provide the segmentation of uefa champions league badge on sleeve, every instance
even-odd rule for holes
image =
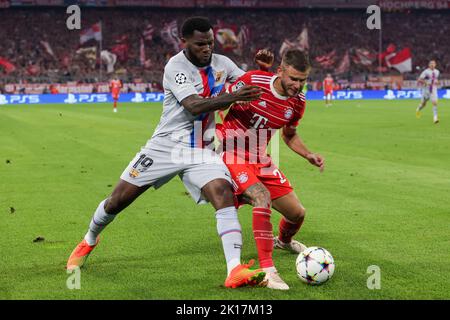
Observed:
[[[185,74],[180,72],[175,75],[175,82],[179,85],[184,84],[187,80],[187,78]]]

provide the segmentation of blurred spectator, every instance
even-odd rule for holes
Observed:
[[[326,73],[333,72],[346,51],[351,48],[363,48],[377,54],[379,43],[379,31],[367,29],[365,20],[367,16],[359,11],[343,10],[237,10],[223,9],[193,10],[144,8],[110,9],[83,8],[82,28],[86,28],[101,20],[103,27],[103,50],[112,50],[117,44],[116,50],[126,49],[125,54],[117,59],[114,69],[124,82],[133,82],[136,77],[147,83],[153,83],[151,90],[161,90],[162,77],[164,64],[176,52],[160,38],[160,31],[164,24],[176,19],[179,26],[190,15],[207,15],[213,24],[219,22],[239,26],[246,25],[250,30],[250,43],[242,49],[242,55],[222,51],[216,43],[216,52],[226,54],[240,66],[250,69],[255,68],[253,57],[259,48],[270,48],[276,55],[276,65],[280,60],[278,52],[284,39],[295,40],[305,25],[308,29],[310,56],[313,66],[310,80],[321,81]],[[0,55],[16,65],[16,70],[4,77],[4,82],[59,83],[74,81],[89,83],[107,80],[106,65],[102,63],[102,79],[99,72],[100,62],[98,51],[90,60],[76,52],[79,47],[79,31],[67,30],[65,8],[26,9],[20,8],[0,9]],[[415,79],[431,58],[436,59],[442,74],[450,73],[450,44],[447,39],[450,32],[450,15],[445,12],[423,10],[404,13],[383,13],[383,51],[388,43],[393,43],[399,48],[410,47],[413,55],[413,73],[405,74],[406,78]],[[369,74],[378,74],[376,61],[370,68],[352,63],[350,71],[337,78],[365,82]],[[153,39],[145,44],[146,67],[140,65],[140,36],[150,22],[154,29]],[[324,69],[315,61],[315,57],[327,54],[336,49],[336,61],[332,67]],[[43,43],[47,43],[51,48],[50,53]],[[431,25],[434,32],[425,32]],[[399,74],[394,70],[389,71],[393,74]]]

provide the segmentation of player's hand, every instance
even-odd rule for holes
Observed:
[[[235,98],[237,102],[240,101],[246,101],[248,102],[259,99],[262,94],[262,92],[261,88],[257,86],[246,85],[231,94],[235,97]]]
[[[268,71],[273,64],[274,60],[274,55],[270,50],[266,49],[261,49],[256,53],[255,57],[255,61],[258,65],[260,69],[264,71]]]
[[[324,159],[321,155],[313,153],[311,153],[307,155],[306,158],[312,165],[319,167],[320,172],[323,172],[325,167],[325,163]]]

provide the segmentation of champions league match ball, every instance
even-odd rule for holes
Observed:
[[[313,285],[317,285],[322,284],[326,282],[333,276],[335,268],[334,260],[332,256],[326,249],[319,247],[309,247],[301,253],[298,256],[296,260],[296,268],[298,277],[304,282]]]

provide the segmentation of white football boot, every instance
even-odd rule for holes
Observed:
[[[292,253],[296,253],[298,254],[304,251],[307,247],[303,244],[296,240],[292,239],[290,243],[284,243],[279,240],[278,237],[274,237],[274,247],[275,249],[279,249],[286,250]]]
[[[438,116],[434,116],[433,119],[434,124],[440,123],[439,122]]]
[[[289,290],[289,287],[280,276],[278,272],[266,272],[266,275],[263,281],[265,287],[272,289],[281,290]]]

